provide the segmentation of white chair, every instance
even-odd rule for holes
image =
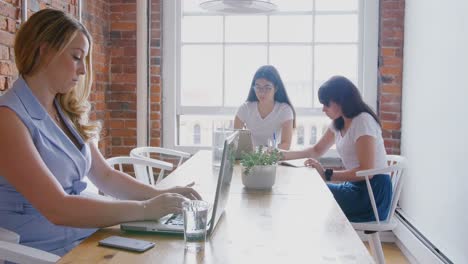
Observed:
[[[113,157],[106,160],[108,164],[119,171],[123,171],[124,168],[123,165],[133,165],[135,173],[135,176],[137,180],[144,183],[153,185],[153,177],[149,177],[149,175],[144,173],[137,173],[137,170],[142,169],[140,170],[146,171],[146,169],[153,170],[151,169],[156,168],[162,171],[167,170],[172,170],[173,166],[171,163],[166,162],[152,159],[136,157],[124,156],[117,157]]]
[[[0,263],[4,263],[4,261],[12,262],[20,264],[48,264],[55,263],[61,258],[54,254],[19,244],[20,236],[16,233],[6,229],[0,227]]]
[[[396,227],[397,223],[394,215],[401,192],[403,184],[403,178],[406,162],[404,157],[396,155],[387,155],[387,161],[389,166],[386,168],[365,170],[356,172],[356,175],[360,177],[365,177],[367,187],[373,211],[376,221],[369,222],[351,223],[354,229],[360,231],[365,231],[363,232],[369,236],[369,244],[371,251],[376,263],[385,263],[384,256],[379,236],[379,232],[386,231],[391,231]],[[390,206],[390,210],[386,219],[380,222],[380,220],[372,189],[370,183],[369,176],[377,175],[378,174],[388,174],[391,178],[393,192]]]
[[[171,159],[176,159],[177,167],[181,165],[184,159],[188,159],[192,154],[184,152],[165,148],[157,147],[138,147],[131,150],[130,156],[135,157],[145,158],[153,160],[160,161],[164,158]],[[151,184],[156,184],[163,179],[164,175],[164,170],[160,170],[159,174],[154,180],[154,175],[152,169],[149,167],[146,169],[140,166],[136,166],[135,173],[136,175],[141,174],[137,177],[149,177]],[[153,158],[155,155],[158,156],[158,159]],[[172,168],[166,170],[172,170]]]

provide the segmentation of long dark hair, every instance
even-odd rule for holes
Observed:
[[[254,75],[250,87],[249,93],[246,101],[252,102],[259,101],[256,95],[254,88],[256,80],[261,79],[266,79],[274,85],[275,90],[274,99],[275,101],[288,104],[291,108],[293,113],[293,128],[297,127],[296,126],[296,113],[294,108],[290,101],[283,82],[277,70],[274,66],[270,65],[264,65],[259,68]]]
[[[358,89],[350,80],[342,76],[333,76],[323,84],[321,86],[318,91],[319,102],[328,107],[331,101],[341,106],[343,115],[347,118],[353,118],[363,112],[369,113],[380,126],[379,119],[373,110],[363,101]],[[344,128],[344,120],[342,116],[333,121],[334,127],[335,129],[340,130]]]

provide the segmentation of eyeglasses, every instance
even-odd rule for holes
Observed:
[[[266,93],[271,91],[274,87],[271,85],[260,86],[258,85],[254,85],[252,88],[257,92]]]

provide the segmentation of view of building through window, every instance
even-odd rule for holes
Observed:
[[[286,89],[297,113],[297,123],[292,142],[293,146],[307,146],[318,141],[331,121],[322,113],[317,96],[317,90],[323,82],[333,75],[345,75],[359,87],[358,79],[360,66],[359,51],[360,46],[359,29],[360,4],[358,0],[289,0],[275,1],[280,9],[276,12],[268,15],[224,15],[208,13],[197,6],[198,1],[186,0],[182,2],[180,37],[180,64],[179,83],[177,89],[177,146],[211,146],[212,130],[220,124],[227,128],[232,128],[236,110],[245,100],[249,91],[253,75],[260,66],[270,64],[277,68],[285,84]]]

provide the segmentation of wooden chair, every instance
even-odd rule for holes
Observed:
[[[364,233],[368,235],[371,252],[377,264],[378,263],[385,263],[384,255],[379,236],[379,232],[386,231],[391,231],[396,227],[397,223],[395,216],[395,212],[402,188],[403,184],[403,177],[406,164],[406,161],[404,157],[396,155],[387,155],[387,161],[389,166],[386,168],[365,170],[356,172],[356,175],[360,177],[365,177],[367,187],[373,211],[376,221],[367,222],[351,223],[355,230],[364,231]],[[386,219],[380,222],[380,220],[372,189],[370,183],[369,176],[377,175],[378,174],[388,174],[391,178],[393,192],[391,201],[390,210]]]
[[[184,152],[158,147],[138,147],[131,150],[130,156],[153,160],[154,161],[163,162],[171,165],[171,168],[161,169],[158,176],[154,178],[154,174],[152,168],[150,167],[145,168],[141,166],[135,166],[135,174],[139,177],[146,177],[150,179],[150,184],[156,184],[163,179],[165,170],[173,170],[173,165],[165,161],[159,159],[153,158],[156,154],[160,157],[167,157],[170,159],[175,159],[177,163],[177,167],[181,165],[184,160],[189,158],[192,154]]]

